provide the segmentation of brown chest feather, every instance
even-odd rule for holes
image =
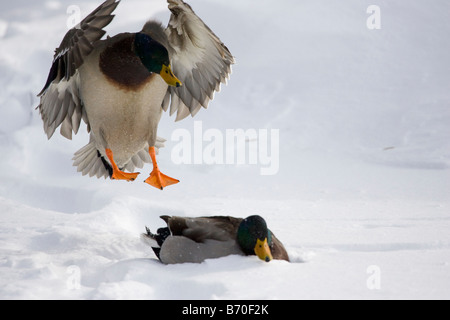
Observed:
[[[100,54],[99,65],[102,72],[109,80],[122,89],[133,90],[137,91],[152,78],[155,74],[148,71],[142,63],[138,56],[134,52],[134,36],[130,34],[130,36],[115,42],[106,47],[104,51]]]

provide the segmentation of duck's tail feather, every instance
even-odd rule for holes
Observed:
[[[147,245],[153,248],[160,248],[160,246],[157,241],[156,238],[157,235],[153,234],[147,226],[146,228],[146,233],[142,233],[141,236],[141,240]]]
[[[88,175],[91,177],[95,176],[98,178],[102,177],[107,178],[112,176],[113,170],[111,165],[107,159],[103,157],[95,145],[95,141],[91,139],[90,143],[85,146],[75,153],[72,160],[74,161],[73,165],[77,167],[77,171],[82,173],[83,176]],[[134,172],[135,168],[142,168],[145,163],[151,163],[151,159],[148,150],[148,145],[146,147],[133,156],[130,160],[121,170],[127,170],[130,172]],[[156,153],[159,153],[159,148],[163,148],[164,146],[165,139],[158,137],[156,143],[155,142]]]
[[[153,234],[147,226],[146,229],[146,233],[141,234],[141,239],[145,244],[150,246],[153,250],[156,256],[161,260],[160,258],[160,254],[161,248],[163,244],[167,237],[171,235],[169,228],[162,228],[158,229],[157,234]]]
[[[95,144],[92,140],[91,142],[76,152],[72,160],[74,160],[73,166],[77,167],[77,171],[82,173],[83,176],[88,175],[91,177],[95,176],[98,178],[105,177],[103,178],[111,177],[112,173],[112,168],[110,164],[103,158],[98,150],[95,146]]]

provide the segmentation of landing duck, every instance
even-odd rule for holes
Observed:
[[[165,264],[196,263],[200,263],[206,260],[232,255],[255,255],[262,260],[268,262],[274,259],[289,261],[288,253],[282,243],[268,228],[265,220],[261,216],[255,215],[244,219],[226,216],[200,217],[193,218],[183,217],[160,216],[166,222],[167,227],[159,228],[155,234],[146,226],[146,232],[141,235],[143,242],[151,247],[160,261]]]
[[[160,190],[179,181],[160,172],[156,159],[156,154],[165,141],[157,136],[158,125],[163,111],[170,110],[170,116],[177,112],[176,121],[182,120],[189,115],[195,116],[202,107],[206,109],[214,94],[229,77],[234,58],[228,49],[213,32],[195,13],[189,5],[181,0],[167,0],[171,16],[167,27],[156,21],[148,21],[140,32],[120,34],[101,40],[106,33],[104,29],[114,18],[113,13],[121,0],[106,0],[75,27],[68,31],[55,53],[53,61],[45,86],[39,94],[40,102],[38,108],[49,140],[59,126],[62,137],[72,140],[72,133],[77,134],[82,119],[86,124],[90,137],[89,143],[75,154],[73,159],[78,171],[85,175],[129,181],[134,181],[139,174],[135,169],[143,167],[145,163],[153,162],[153,170],[145,182]]]

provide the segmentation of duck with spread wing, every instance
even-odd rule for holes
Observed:
[[[234,59],[229,50],[205,23],[197,16],[189,5],[181,0],[168,0],[168,7],[172,14],[166,28],[156,21],[148,21],[138,33],[123,33],[101,40],[106,33],[103,29],[114,19],[113,12],[121,0],[106,0],[74,28],[68,31],[56,52],[46,84],[39,95],[40,99],[39,109],[47,136],[51,138],[58,127],[65,138],[72,139],[72,133],[77,133],[82,119],[86,123],[90,136],[90,143],[74,154],[74,164],[83,175],[103,177],[119,180],[134,181],[140,173],[132,172],[146,163],[153,162],[153,170],[145,182],[159,189],[180,182],[161,173],[156,162],[157,149],[163,146],[164,139],[157,137],[158,125],[163,111],[170,109],[170,114],[177,113],[176,121],[181,120],[190,115],[194,116],[202,107],[206,109],[214,94],[229,77]]]

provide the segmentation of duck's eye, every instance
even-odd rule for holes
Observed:
[[[167,70],[165,70],[166,74],[169,74],[169,71]]]

